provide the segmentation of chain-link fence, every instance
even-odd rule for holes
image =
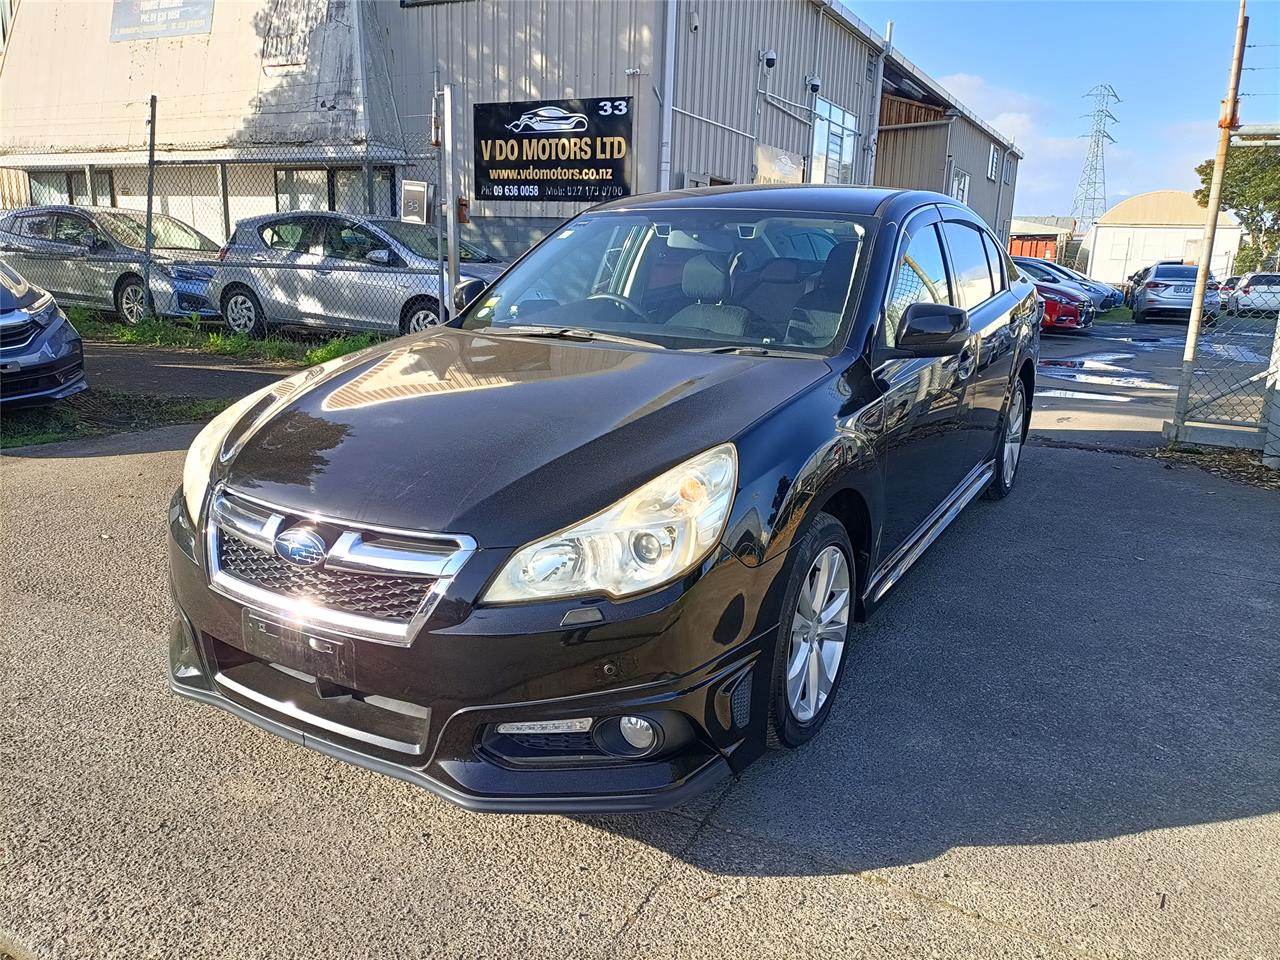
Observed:
[[[1168,431],[1173,439],[1191,443],[1263,449],[1268,465],[1280,468],[1280,241],[1280,203],[1276,200],[1280,178],[1280,124],[1240,127],[1231,139],[1222,173],[1222,201],[1206,215],[1216,218],[1225,213],[1239,223],[1241,239],[1228,277],[1208,278],[1199,323],[1192,317],[1175,418]],[[1215,233],[1215,246],[1235,238],[1235,231]],[[1200,251],[1203,263],[1212,262],[1215,252],[1213,248]]]
[[[299,143],[243,146],[185,144],[158,151],[155,161],[86,151],[80,155],[57,154],[24,173],[28,196],[7,190],[11,211],[0,215],[0,259],[34,284],[48,289],[64,306],[79,305],[115,314],[132,324],[152,314],[224,325],[233,333],[262,336],[282,328],[369,332],[393,336],[439,322],[448,312],[448,225],[438,198],[445,196],[442,152],[424,135],[392,145]],[[487,278],[497,272],[498,262],[472,245],[458,244],[460,274]]]

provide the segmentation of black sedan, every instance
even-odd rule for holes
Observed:
[[[7,407],[45,405],[87,390],[88,384],[84,370],[82,341],[78,333],[49,293],[28,283],[10,267],[0,261],[0,403]]]
[[[316,367],[242,400],[210,424],[194,442],[170,510],[170,559],[177,614],[171,633],[172,689],[329,755],[410,781],[473,810],[538,811],[648,810],[680,803],[742,768],[768,748],[798,748],[821,730],[836,699],[859,625],[967,503],[982,494],[999,500],[1013,489],[1033,393],[1039,318],[1035,292],[974,213],[941,194],[818,186],[701,189],[632,198],[596,207],[565,224],[515,264],[446,326]]]

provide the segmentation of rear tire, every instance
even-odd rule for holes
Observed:
[[[402,335],[422,332],[432,327],[441,325],[448,320],[447,314],[442,317],[440,308],[436,299],[424,296],[415,298],[407,303],[402,311],[400,323],[400,331]]]
[[[803,745],[817,735],[827,720],[845,671],[858,582],[855,556],[845,527],[836,518],[821,512],[811,520],[807,532],[792,549],[771,678],[766,743],[770,749],[792,749]]]
[[[990,500],[999,500],[1009,495],[1016,481],[1021,452],[1028,430],[1029,421],[1026,388],[1021,376],[1017,376],[1001,422],[1001,432],[995,458],[995,475],[983,496]]]
[[[148,316],[147,300],[141,279],[131,276],[118,283],[115,293],[115,304],[117,316],[127,325],[135,326]]]
[[[1134,309],[1132,315],[1132,319],[1135,324],[1141,324],[1146,323],[1146,314],[1139,310]]]
[[[261,338],[265,331],[264,313],[260,302],[254,293],[246,287],[236,286],[225,292],[222,298],[221,309],[224,323],[233,335],[246,335],[255,339]]]

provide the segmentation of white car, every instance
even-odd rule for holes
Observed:
[[[1242,275],[1228,298],[1227,305],[1227,313],[1243,316],[1274,316],[1280,312],[1280,273],[1268,272],[1253,272]]]
[[[556,106],[544,106],[525,113],[515,121],[506,125],[507,129],[517,133],[536,132],[581,132],[587,130],[588,118],[583,114],[570,112]]]

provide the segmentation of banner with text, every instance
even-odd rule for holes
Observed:
[[[631,195],[632,97],[474,104],[474,165],[477,197],[481,200],[527,200],[593,202]]]

